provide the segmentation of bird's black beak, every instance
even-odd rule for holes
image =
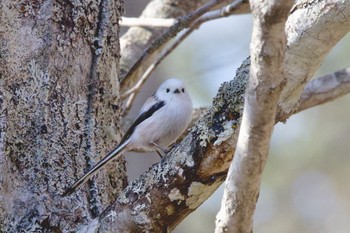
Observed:
[[[179,89],[175,89],[174,93],[179,94],[180,92],[180,90]]]

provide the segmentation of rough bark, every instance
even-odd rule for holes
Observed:
[[[1,37],[0,46],[1,50],[0,123],[0,232],[50,232],[75,231],[76,226],[97,216],[104,207],[112,201],[115,196],[126,185],[125,168],[122,160],[116,162],[114,171],[104,172],[99,175],[98,182],[93,181],[89,183],[89,190],[81,190],[69,198],[64,199],[59,196],[67,186],[83,173],[85,168],[110,150],[115,143],[109,135],[109,131],[113,131],[120,137],[119,123],[120,107],[117,66],[119,58],[118,19],[122,11],[121,2],[104,0],[98,1],[26,1],[18,2],[3,0],[1,7]]]
[[[221,208],[217,216],[215,233],[230,232],[251,233],[253,228],[253,216],[259,193],[262,173],[267,159],[271,137],[273,131],[278,102],[283,86],[284,77],[283,68],[283,64],[286,46],[285,23],[293,3],[293,1],[276,0],[263,3],[262,2],[250,1],[251,9],[253,16],[253,30],[250,48],[251,61],[250,76],[245,99],[243,115],[239,135],[233,160],[228,171],[225,183],[224,193],[221,204]]]

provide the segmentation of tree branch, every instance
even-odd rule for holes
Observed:
[[[142,86],[147,79],[165,58],[182,42],[195,30],[199,28],[202,24],[208,21],[228,16],[238,12],[242,10],[240,7],[243,2],[242,0],[237,0],[230,4],[231,5],[226,6],[221,9],[205,14],[193,22],[187,30],[180,36],[176,39],[174,43],[161,54],[159,56],[156,61],[152,63],[142,75],[141,77],[135,85],[124,93],[123,92],[122,98],[129,97],[126,103],[125,109],[128,110],[131,106],[135,96]]]
[[[133,27],[137,26],[140,27],[165,27],[167,28],[173,25],[177,22],[177,20],[172,18],[167,19],[161,18],[146,18],[138,17],[140,18],[126,17],[121,17],[120,26],[124,26]]]
[[[304,90],[301,95],[301,99],[300,104],[298,108],[298,112],[311,107],[324,103],[329,102],[344,95],[349,93],[350,85],[350,68],[346,68],[333,73],[310,81],[306,86]]]
[[[274,126],[278,100],[282,90],[284,77],[283,70],[283,63],[286,46],[285,30],[285,23],[293,3],[293,1],[274,0],[268,2],[250,1],[251,8],[253,16],[253,31],[250,49],[251,59],[250,77],[247,89],[241,126],[235,153],[234,158],[230,166],[225,183],[225,187],[220,210],[217,216],[215,233],[227,232],[232,232],[251,233],[253,228],[253,217],[257,200],[259,193],[262,173],[267,159],[270,141]]]
[[[159,41],[159,46],[146,61],[143,61],[142,66],[142,71],[139,72],[139,75],[133,75],[126,78],[126,74],[135,63],[150,46],[150,43],[163,33],[171,29],[157,28],[144,28],[138,27],[129,29],[127,33],[120,39],[121,49],[121,54],[120,65],[122,81],[121,86],[123,92],[124,92],[137,83],[144,70],[152,64],[161,51],[166,41]],[[202,6],[206,1],[205,0],[199,1],[185,1],[187,0],[171,1],[160,0],[158,1],[152,1],[146,8],[140,17],[167,18],[175,18],[184,16],[186,12],[190,12]],[[249,12],[249,4],[245,0],[235,12],[238,14],[247,13]],[[221,7],[220,3],[215,7]]]
[[[172,26],[165,32],[161,35],[154,41],[150,45],[137,60],[124,76],[121,77],[121,81],[122,85],[125,80],[132,79],[136,76],[140,76],[145,70],[145,64],[150,64],[154,58],[154,54],[160,49],[172,38],[176,36],[179,32],[185,28],[189,27],[189,25],[202,15],[220,5],[229,1],[227,0],[211,0],[211,1],[194,11],[178,19],[178,22]]]
[[[120,61],[120,70],[122,77],[126,74],[130,68],[137,60],[148,46],[154,40],[162,33],[168,29],[162,28],[155,28],[133,27],[128,30],[120,39],[121,56]],[[197,1],[177,0],[153,0],[146,6],[140,17],[145,18],[176,18],[181,17],[188,13],[193,11],[209,1],[207,0]],[[124,84],[121,87],[123,92],[128,89],[137,81],[135,80],[125,80]]]
[[[306,84],[312,77],[328,53],[350,30],[350,1],[344,0],[335,0],[313,1],[301,0],[293,8],[286,24],[287,42],[288,47],[284,63],[286,78],[286,85],[283,90],[279,102],[282,111],[288,113],[295,110],[298,106],[300,96]]]
[[[294,113],[295,114],[307,109],[326,103],[330,102],[345,95],[350,93],[350,68],[347,68],[319,77],[312,80],[306,85],[302,93],[299,106]],[[193,118],[190,124],[189,128],[195,125],[195,124],[206,111],[208,111],[208,108],[204,107],[194,109]],[[285,122],[290,115],[276,115],[276,122]],[[180,138],[182,139],[186,136],[184,135]]]

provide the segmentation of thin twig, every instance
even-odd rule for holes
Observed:
[[[132,94],[136,94],[139,90],[140,88],[156,67],[164,58],[164,54],[160,56],[155,63],[154,63],[147,69],[138,82],[134,86],[124,93],[122,95],[122,99],[123,99]]]
[[[120,26],[131,27],[138,26],[157,27],[170,27],[174,25],[177,21],[177,19],[169,18],[151,18],[141,17],[137,18],[131,17],[121,17],[121,20],[119,24]]]
[[[154,63],[150,65],[146,71],[143,74],[139,80],[134,86],[121,95],[123,99],[129,96],[125,108],[126,110],[130,109],[131,105],[136,94],[147,79],[165,58],[182,42],[195,30],[199,28],[202,24],[208,21],[228,16],[234,14],[238,8],[238,6],[244,2],[244,0],[237,0],[230,4],[231,5],[226,6],[221,9],[213,11],[214,12],[209,12],[205,14],[193,22],[187,30],[179,37],[175,41],[165,52],[160,55]]]
[[[210,12],[209,12],[198,19],[195,23],[199,25],[205,22],[216,19],[221,18],[227,17],[233,14],[236,14],[237,12],[242,10],[240,7],[241,4],[247,1],[243,0],[236,0],[230,4],[220,9]]]

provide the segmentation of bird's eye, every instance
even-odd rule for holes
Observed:
[[[168,89],[167,87],[166,92],[169,93],[170,91],[169,87]]]
[[[185,89],[183,88],[181,89],[184,94],[185,90]]]

